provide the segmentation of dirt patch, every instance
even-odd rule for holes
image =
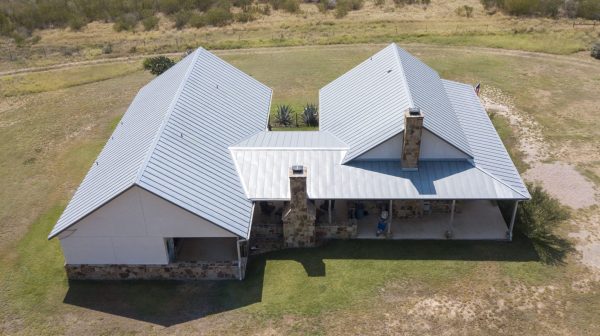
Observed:
[[[539,163],[534,166],[525,172],[524,177],[526,180],[539,182],[543,185],[545,190],[554,197],[558,199],[564,204],[574,209],[580,209],[589,207],[597,203],[595,197],[595,190],[592,182],[589,181],[583,176],[571,165],[559,162],[553,163]]]
[[[585,208],[597,204],[594,185],[576,170],[574,166],[560,162],[550,163],[542,162],[550,159],[550,149],[541,132],[541,126],[530,116],[517,110],[511,98],[495,88],[486,88],[482,100],[487,111],[491,113],[496,113],[508,119],[511,126],[517,133],[519,140],[519,148],[525,155],[524,160],[532,167],[524,173],[523,177],[527,180],[540,182],[545,190],[562,203],[575,209]]]
[[[592,214],[582,214],[580,218],[574,220],[572,224],[580,230],[576,232],[569,233],[569,237],[577,240],[576,248],[579,253],[581,263],[588,267],[594,274],[594,280],[600,281],[600,209],[596,209],[590,213]],[[573,286],[585,289],[588,285],[585,283],[578,283]]]

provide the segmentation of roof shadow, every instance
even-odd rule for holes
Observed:
[[[427,241],[383,240],[359,240],[331,241],[321,247],[306,249],[287,249],[252,257],[248,265],[245,280],[197,281],[70,281],[64,303],[167,327],[261,302],[262,298],[264,275],[266,263],[270,260],[293,260],[301,264],[309,277],[327,276],[325,260],[330,259],[399,260],[452,260],[477,261],[541,261],[531,240],[517,232],[512,243],[495,241]]]

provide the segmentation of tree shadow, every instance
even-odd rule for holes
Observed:
[[[290,249],[272,252],[252,257],[247,267],[246,278],[242,281],[233,280],[211,281],[70,281],[68,291],[64,299],[64,303],[163,326],[170,326],[261,302],[266,263],[271,260],[293,260],[301,264],[309,277],[321,277],[327,275],[325,260],[332,259],[395,260],[450,260],[473,261],[539,261],[540,258],[531,240],[521,234],[516,234],[512,243],[497,241],[414,241],[392,240],[339,240],[331,241],[320,247],[307,249]]]

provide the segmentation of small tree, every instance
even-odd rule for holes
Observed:
[[[276,117],[275,115],[276,120],[281,126],[286,127],[290,127],[293,123],[293,121],[292,116],[294,111],[290,105],[278,105],[276,111]]]
[[[592,47],[591,52],[591,56],[597,59],[600,59],[600,42],[596,42]]]
[[[307,104],[304,108],[303,117],[304,123],[306,126],[317,127],[319,123],[318,118],[318,109],[316,105],[314,104]]]
[[[158,56],[156,57],[152,57],[144,59],[143,65],[144,69],[157,76],[163,73],[171,67],[177,62],[167,57],[163,56]]]

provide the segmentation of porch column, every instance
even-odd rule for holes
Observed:
[[[518,206],[519,201],[518,200],[514,202],[514,204],[511,218],[508,235],[508,240],[511,241],[512,241],[513,234],[513,230]]]
[[[332,225],[332,201],[330,200],[328,200],[328,221],[329,225]]]
[[[387,234],[388,238],[391,237],[391,229],[393,221],[393,207],[392,209],[393,204],[393,200],[390,200],[389,207],[389,222],[387,230],[388,231]]]
[[[450,219],[449,224],[450,230],[449,230],[451,235],[453,235],[453,223],[454,219],[455,211],[456,200],[452,200],[451,207]]]

